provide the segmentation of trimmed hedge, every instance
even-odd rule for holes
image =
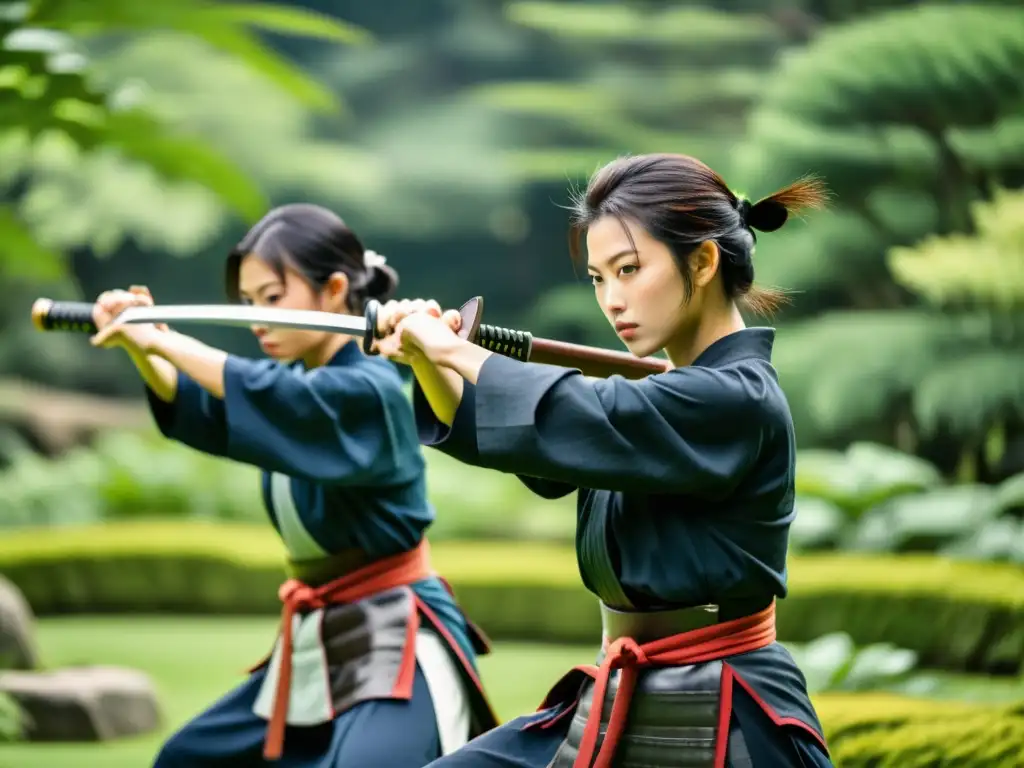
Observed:
[[[941,766],[984,766],[994,768],[1017,768],[1024,764],[1024,703],[1009,707],[911,699],[881,694],[827,694],[815,697],[815,705],[823,724],[835,764],[844,768],[937,768]]]
[[[909,697],[897,694],[878,692],[856,693],[818,693],[811,698],[830,742],[838,744],[864,733],[891,730],[913,724],[971,717],[979,713],[1004,712],[1005,706]]]
[[[0,542],[0,571],[20,587],[37,614],[133,612],[261,614],[278,612],[277,589],[283,577],[281,543],[266,526],[191,521],[145,522],[9,531]],[[929,556],[862,556],[838,555],[791,557],[790,596],[779,604],[779,639],[804,643],[833,631],[846,631],[859,646],[885,641],[918,652],[921,665],[952,670],[1017,674],[1024,660],[1024,569],[1007,564],[958,562]],[[600,622],[595,599],[582,588],[572,548],[538,543],[448,542],[432,547],[436,569],[450,581],[463,607],[492,637],[591,643],[599,637]]]

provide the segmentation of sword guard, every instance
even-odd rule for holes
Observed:
[[[483,299],[480,295],[469,300],[462,305],[459,310],[461,318],[461,325],[458,334],[459,337],[472,343],[476,342],[477,336],[482,318],[483,306]]]
[[[363,351],[368,355],[379,355],[379,352],[372,348],[375,340],[383,337],[378,328],[377,320],[380,306],[380,302],[375,299],[368,299],[365,305],[364,314],[366,322],[366,328],[363,339]]]

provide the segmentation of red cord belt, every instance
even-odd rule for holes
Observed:
[[[269,760],[279,759],[282,754],[291,683],[293,640],[292,632],[293,616],[298,612],[322,609],[332,605],[356,602],[383,591],[413,584],[433,575],[429,555],[429,546],[424,538],[416,548],[375,562],[317,588],[313,588],[295,579],[288,579],[279,590],[279,597],[283,603],[281,631],[281,660],[272,713],[264,746],[264,757]],[[407,651],[398,674],[395,689],[411,689],[415,671],[415,654]],[[406,649],[412,648],[419,627],[418,612],[414,610],[407,626]]]
[[[582,665],[575,668],[594,679],[593,702],[573,768],[590,768],[597,753],[593,768],[611,768],[615,750],[625,728],[630,703],[640,669],[650,666],[680,666],[714,661],[764,648],[776,640],[775,604],[774,600],[768,607],[753,615],[641,644],[628,637],[617,638],[606,648],[606,654],[600,666]],[[598,751],[596,746],[600,732],[605,696],[611,674],[617,668],[621,673],[604,739]]]

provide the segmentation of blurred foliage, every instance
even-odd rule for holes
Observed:
[[[52,187],[32,196],[34,174],[54,164],[60,167],[84,163],[102,168],[121,162],[131,169],[124,193],[130,195],[166,183],[201,189],[250,221],[263,214],[267,202],[261,187],[236,163],[206,143],[159,120],[124,82],[97,84],[88,55],[88,43],[102,46],[112,40],[159,30],[172,30],[206,42],[297,100],[319,110],[336,110],[337,102],[330,92],[261,42],[250,27],[347,43],[363,37],[353,28],[324,16],[285,6],[213,2],[209,0],[92,0],[88,3],[4,0],[0,5],[0,93],[5,127],[0,134],[0,166],[7,205],[0,209],[0,241],[4,242],[2,263],[17,273],[52,277],[61,272],[62,260],[52,249],[68,246],[66,232],[82,226],[80,218],[55,237],[38,232],[32,209],[55,201]],[[65,213],[92,191],[80,188],[62,189]],[[89,225],[103,243],[115,237],[107,220]],[[120,179],[106,177],[106,184],[120,190]],[[157,215],[160,207],[154,207],[148,217]],[[27,212],[19,203],[30,200]],[[75,245],[93,240],[79,238]]]
[[[886,444],[929,460],[945,476],[993,483],[1024,469],[1024,435],[1014,420],[1021,387],[1013,279],[979,202],[1024,185],[1023,12],[1019,2],[951,3],[886,0],[712,0],[681,5],[664,2],[409,0],[393,5],[303,0],[283,35],[264,32],[281,18],[271,7],[190,1],[167,10],[177,21],[142,30],[143,9],[113,0],[115,33],[76,26],[71,52],[88,57],[87,86],[115,106],[148,116],[167,135],[196,141],[248,178],[273,203],[303,198],[333,206],[402,273],[401,293],[433,296],[450,305],[484,293],[490,322],[521,326],[541,335],[619,348],[582,275],[574,275],[564,250],[566,190],[615,154],[653,149],[694,153],[721,170],[733,185],[754,197],[807,172],[820,172],[836,194],[834,208],[759,243],[758,280],[795,291],[794,306],[780,315],[775,361],[794,412],[801,447],[841,448],[855,440]],[[197,185],[170,180],[110,148],[83,155],[65,137],[44,135],[33,144],[10,132],[0,136],[0,176],[10,188],[6,242],[20,276],[6,287],[18,295],[91,296],[113,285],[149,283],[160,302],[221,301],[222,255],[241,233],[241,224],[214,194]],[[0,364],[32,380],[135,396],[136,380],[122,355],[97,356],[81,339],[48,337],[44,354],[22,307],[1,312]],[[959,233],[992,241],[984,257],[958,260],[954,245],[908,260],[909,250],[933,236]],[[257,353],[240,332],[200,328],[200,339],[237,353]],[[55,277],[44,254],[69,253],[79,288]],[[344,17],[332,44],[302,37],[322,18]],[[287,84],[305,71],[312,86],[295,98]],[[243,35],[286,69],[269,65],[237,36]],[[327,100],[345,103],[341,113],[322,112]],[[194,256],[187,266],[166,255]]]
[[[154,432],[112,432],[102,435],[92,447],[81,447],[56,460],[45,459],[7,437],[5,448],[10,464],[0,475],[5,492],[0,500],[0,527],[54,526],[151,517],[266,522],[257,468],[203,454],[169,441]],[[432,538],[534,539],[571,541],[575,528],[574,500],[547,501],[538,499],[514,477],[471,467],[434,451],[427,453],[429,498],[439,512],[431,533]],[[467,486],[475,490],[470,496],[465,493]]]
[[[974,324],[988,332],[980,338],[974,333],[956,358],[944,360],[918,383],[913,398],[914,417],[920,430],[928,437],[942,429],[962,440],[972,450],[978,450],[997,430],[1003,440],[1007,431],[1017,432],[1024,423],[1024,192],[996,192],[991,203],[975,203],[971,210],[975,234],[929,237],[913,248],[894,248],[888,260],[896,280],[924,298],[942,317],[954,317],[962,329]],[[991,464],[990,456],[979,458],[983,465]],[[985,477],[987,466],[973,468]]]
[[[477,108],[460,94],[462,87],[489,76],[489,68],[531,60],[522,36],[501,23],[500,6],[424,0],[398,14],[387,8],[321,2],[305,3],[328,15],[356,19],[361,29],[374,30],[372,46],[293,46],[275,40],[275,47],[310,71],[347,108],[342,115],[321,115],[307,104],[285,99],[252,69],[203,40],[167,33],[98,46],[95,56],[97,70],[105,79],[138,83],[147,101],[167,124],[201,137],[257,178],[273,202],[301,198],[334,207],[354,224],[362,237],[406,238],[407,242],[421,242],[457,234],[484,233],[492,238],[517,237],[515,200],[520,191],[512,172],[494,161],[494,152],[505,135],[501,115]],[[221,210],[194,224],[187,213],[202,202],[193,195],[174,206],[166,221],[153,222],[157,246],[168,231],[189,230],[178,252],[213,246],[213,235],[228,225]],[[115,208],[142,211],[161,210],[163,190],[156,188],[116,197]],[[98,188],[122,172],[117,167],[84,172]],[[54,200],[50,219],[55,218],[67,201]]]
[[[1024,85],[1018,75],[1024,65],[1024,8],[1005,5],[925,4],[866,16],[822,29],[807,46],[786,53],[750,118],[748,139],[736,154],[737,175],[760,193],[810,171],[823,175],[836,196],[833,211],[759,245],[758,279],[799,292],[793,309],[783,316],[775,361],[793,408],[802,445],[839,446],[856,439],[886,443],[929,460],[946,476],[992,483],[1024,469],[1021,397],[1024,392],[1019,309],[1021,245],[1018,197],[998,190],[1024,187]]]
[[[972,560],[1010,561],[1024,564],[1024,473],[1013,476],[997,485],[973,483],[949,484],[935,467],[922,460],[879,445],[856,443],[845,452],[816,449],[801,452],[798,458],[796,518],[791,529],[791,544],[798,551],[834,550],[899,553],[919,552],[936,553]]]
[[[796,518],[791,529],[791,546],[795,552],[842,550],[878,553],[939,552],[964,559],[1024,562],[1024,473],[996,485],[948,483],[931,463],[878,444],[856,443],[843,452],[818,449],[800,451],[797,463]],[[75,525],[133,519],[192,519],[263,523],[265,519],[256,468],[203,454],[165,440],[154,432],[113,431],[101,436],[92,447],[80,447],[55,460],[43,459],[6,435],[2,445],[10,464],[0,474],[5,493],[0,501],[0,526],[10,528]],[[576,524],[574,497],[551,501],[538,498],[513,476],[471,467],[435,451],[428,451],[428,495],[438,514],[429,534],[433,540],[499,540],[573,542]]]
[[[20,741],[24,736],[27,715],[13,698],[7,694],[0,692],[0,743]]]
[[[765,97],[772,110],[788,114],[799,123],[834,129],[911,126],[933,138],[953,127],[991,128],[993,121],[1018,109],[1024,88],[1017,74],[1024,59],[1024,45],[1020,34],[1024,25],[1019,8],[997,8],[984,3],[953,8],[943,3],[922,5],[824,30],[805,51],[785,59],[779,78],[773,78]],[[930,52],[942,52],[942,60],[929,60]]]
[[[779,340],[776,361],[800,429],[841,442],[855,436],[888,442],[935,460],[946,475],[987,482],[1020,470],[1019,457],[1007,456],[1017,449],[1024,424],[1024,271],[1024,192],[995,192],[992,202],[975,201],[971,207],[975,233],[925,237],[917,246],[892,248],[887,262],[897,283],[919,297],[924,307],[897,310],[836,312],[789,327]]]
[[[898,648],[891,644],[879,643],[857,648],[849,634],[838,632],[825,635],[805,645],[785,644],[807,680],[807,691],[812,695],[825,692],[876,690],[905,679],[917,666],[917,654],[910,650]]]
[[[873,732],[864,727],[851,727],[846,738],[837,741],[836,748],[831,751],[835,764],[848,768],[875,768],[882,765],[904,768],[931,768],[935,766],[956,765],[985,766],[989,768],[1015,768],[1019,766],[1024,745],[1024,719],[1020,704],[989,712],[953,713],[896,727],[883,728]]]
[[[940,485],[943,481],[935,468],[926,462],[883,446],[865,443],[855,443],[844,452],[820,450],[800,451],[797,466],[798,475],[797,490],[801,495],[823,499],[839,507],[848,516],[856,518],[867,508],[901,495],[929,490]]]
[[[246,171],[259,188],[288,193],[344,186],[345,178],[371,183],[375,173],[364,154],[338,144],[319,142],[309,132],[314,113],[246,64],[198,39],[161,32],[107,46],[106,54],[96,58],[97,77],[107,82],[133,82],[148,108],[165,125],[197,137]],[[18,153],[35,181],[22,200],[23,214],[59,248],[86,246],[97,256],[109,255],[128,242],[140,249],[180,256],[191,255],[215,242],[232,222],[230,211],[217,201],[208,189],[189,184],[171,184],[141,166],[113,152],[96,153],[84,159],[59,140],[40,143],[31,156]],[[266,210],[263,202],[256,213],[260,216]]]
[[[0,571],[23,592],[37,616],[131,612],[238,615],[273,615],[281,611],[277,593],[284,574],[282,542],[271,526],[181,519],[150,519],[101,524],[7,529],[0,541]],[[1024,571],[1019,564],[957,561],[926,554],[828,553],[791,555],[788,562],[790,592],[778,605],[779,641],[806,644],[834,632],[846,632],[858,647],[885,643],[917,653],[919,668],[1019,677],[1024,659]],[[580,582],[573,543],[434,539],[431,558],[437,570],[449,580],[462,607],[494,638],[590,644],[601,628],[593,596]],[[913,685],[930,688],[935,681],[917,681]],[[948,680],[938,685],[952,695]],[[901,688],[911,681],[890,681]]]
[[[155,434],[111,433],[100,438],[94,448],[81,448],[71,451],[59,460],[55,471],[54,462],[26,450],[14,455],[11,464],[4,472],[4,481],[8,491],[4,496],[0,517],[6,525],[51,525],[92,523],[104,519],[152,515],[167,517],[189,517],[255,521],[264,519],[257,474],[251,467],[180,448]]]
[[[821,306],[813,295],[796,306],[806,313],[825,306],[888,308],[908,303],[907,294],[885,288],[885,252],[891,245],[910,245],[931,232],[970,231],[969,203],[995,184],[1014,186],[1024,166],[1024,89],[1017,74],[1024,61],[1024,9],[981,6],[940,6],[921,6],[857,20],[824,30],[807,46],[785,55],[750,120],[748,139],[736,155],[737,172],[746,183],[768,191],[812,170],[824,177],[836,196],[835,217],[818,217],[805,231],[766,240],[759,252],[760,273],[766,281],[802,291],[844,290],[841,297],[825,295]],[[790,260],[791,238],[811,239],[821,255],[818,268],[806,269],[799,259]],[[825,242],[843,249],[838,255]]]
[[[979,309],[995,312],[1021,310],[1024,306],[1024,192],[997,190],[990,204],[973,204],[972,218],[976,226],[976,233],[928,237],[913,248],[894,248],[889,255],[889,264],[895,279],[940,310]]]
[[[757,12],[728,12],[706,2],[676,8],[657,4],[629,5],[599,2],[509,2],[505,10],[511,24],[534,32],[544,54],[558,65],[542,79],[516,78],[486,84],[472,92],[476,104],[503,113],[515,137],[505,151],[508,164],[520,168],[526,179],[559,183],[584,177],[617,154],[656,151],[678,151],[699,156],[714,167],[724,163],[730,142],[742,135],[744,114],[762,88],[768,64],[786,42],[782,28],[769,17]]]

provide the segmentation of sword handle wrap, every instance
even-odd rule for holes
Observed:
[[[530,359],[533,337],[529,332],[488,325],[480,324],[474,343],[490,351],[504,356],[526,361]]]
[[[95,334],[98,330],[93,319],[93,303],[70,301],[54,301],[50,299],[40,298],[35,301],[32,307],[32,321],[37,329],[43,331],[53,331],[76,332],[91,334]]]

